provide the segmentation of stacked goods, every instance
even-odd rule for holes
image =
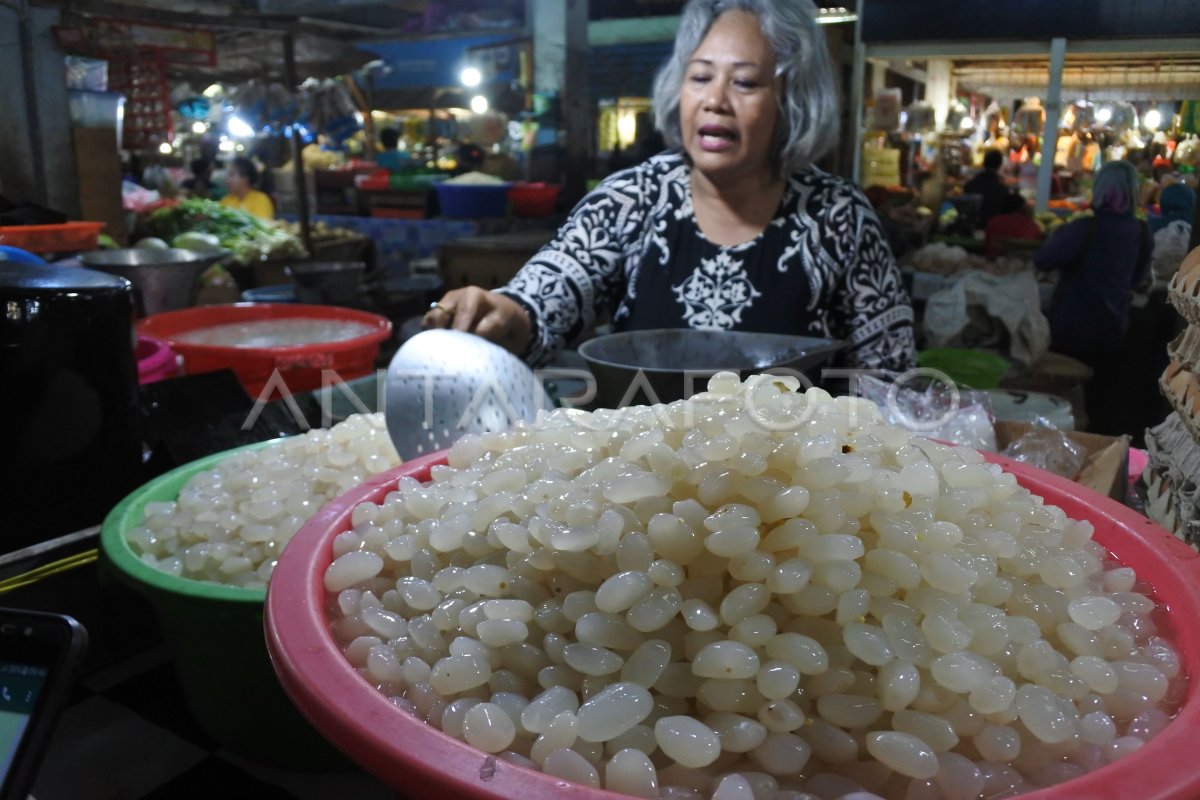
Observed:
[[[396,706],[499,758],[586,785],[652,798],[999,798],[1073,779],[1131,753],[1164,728],[1184,691],[1178,653],[1150,621],[1149,587],[1092,539],[1093,527],[1034,495],[976,450],[943,445],[888,424],[870,401],[798,389],[796,379],[721,373],[689,401],[608,411],[553,410],[506,432],[462,437],[425,484],[403,477],[382,502],[355,505],[352,529],[338,534],[324,579],[334,635],[348,660]]]
[[[1175,409],[1163,423],[1148,431],[1147,438],[1148,462],[1142,477],[1147,491],[1146,514],[1195,548],[1200,546],[1200,513],[1197,508],[1197,482],[1200,478],[1200,247],[1183,261],[1169,286],[1169,299],[1189,326],[1167,347],[1170,361],[1160,380],[1160,388]]]

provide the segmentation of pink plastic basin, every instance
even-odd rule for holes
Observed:
[[[136,341],[135,354],[138,364],[138,375],[140,384],[145,384],[175,376],[178,371],[178,363],[176,354],[165,341],[146,335],[138,335]]]
[[[268,649],[284,690],[316,728],[344,753],[399,792],[416,797],[471,798],[475,800],[559,800],[613,800],[625,796],[579,785],[497,759],[447,735],[397,707],[356,672],[342,654],[330,632],[323,578],[331,559],[332,538],[350,528],[352,509],[361,502],[381,502],[402,475],[428,481],[430,467],[446,462],[442,451],[409,462],[350,490],[323,508],[296,534],[282,554],[269,585],[264,619]],[[998,456],[987,456],[1017,476],[1020,484],[1074,518],[1092,521],[1096,540],[1153,587],[1154,598],[1178,624],[1161,626],[1176,646],[1190,680],[1200,674],[1200,555],[1135,511],[1063,478]],[[1200,796],[1200,771],[1192,765],[1194,736],[1200,721],[1200,702],[1191,684],[1176,718],[1161,734],[1127,757],[1078,779],[1019,796],[1024,800],[1191,800]]]

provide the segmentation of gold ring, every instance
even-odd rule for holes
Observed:
[[[445,307],[437,302],[431,302],[429,308],[430,312],[431,311],[436,309],[448,314],[451,314],[450,310]]]

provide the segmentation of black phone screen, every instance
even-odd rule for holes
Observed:
[[[50,671],[46,666],[0,660],[0,786],[4,783],[24,738],[37,703]]]

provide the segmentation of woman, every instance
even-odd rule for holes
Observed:
[[[425,325],[475,331],[539,365],[593,325],[599,313],[611,309],[614,330],[678,327],[775,332],[844,339],[847,366],[904,370],[913,364],[912,310],[882,228],[867,199],[854,186],[811,165],[836,142],[837,107],[830,64],[812,4],[805,0],[691,0],[682,14],[673,56],[656,77],[653,102],[656,123],[671,150],[609,177],[579,203],[557,235],[505,287],[491,293],[473,286],[448,293],[426,316]]]
[[[1150,237],[1146,225],[1135,217],[1138,194],[1138,177],[1134,166],[1126,161],[1109,161],[1101,167],[1094,182],[1091,205],[1094,215],[1063,225],[1033,256],[1038,270],[1059,270],[1058,284],[1049,314],[1052,350],[1076,358],[1093,369],[1094,376],[1084,389],[1090,429],[1102,433],[1141,432],[1129,429],[1128,392],[1155,392],[1152,377],[1145,380],[1146,385],[1122,378],[1120,371],[1134,364],[1146,364],[1146,354],[1131,355],[1126,349],[1133,289],[1145,278],[1151,253]]]
[[[221,201],[222,205],[239,209],[264,219],[275,219],[275,210],[273,202],[267,194],[253,188],[259,176],[257,166],[248,158],[237,156],[226,170],[226,182],[228,193]]]

